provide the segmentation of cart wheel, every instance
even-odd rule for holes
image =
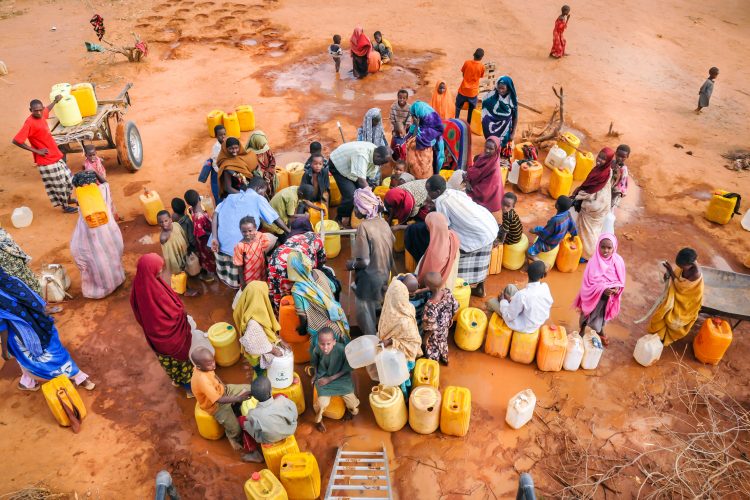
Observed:
[[[126,168],[132,172],[138,171],[142,165],[143,159],[143,150],[141,138],[138,130],[134,122],[130,121],[125,122],[121,121],[117,125],[115,141],[119,160]]]

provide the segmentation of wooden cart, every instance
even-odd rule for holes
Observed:
[[[116,98],[109,100],[102,99],[98,101],[97,113],[93,116],[85,117],[80,124],[67,127],[62,125],[56,117],[50,118],[48,123],[52,134],[61,152],[65,155],[74,152],[81,152],[85,141],[93,144],[97,150],[107,150],[116,149],[118,164],[123,165],[132,172],[138,171],[142,165],[143,159],[143,150],[141,138],[138,129],[133,121],[125,121],[123,117],[131,103],[128,92],[133,83],[128,83]]]

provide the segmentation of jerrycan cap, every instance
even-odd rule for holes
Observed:
[[[254,481],[258,481],[262,478],[261,477],[260,473],[256,471],[252,473],[251,478]]]
[[[478,323],[476,321],[472,321],[471,323],[471,327],[474,328],[478,326]]]
[[[553,325],[555,324],[549,326],[549,329],[554,331],[558,329],[557,325]]]
[[[226,329],[228,330],[232,330],[235,328],[231,325],[227,325]]]
[[[711,318],[712,322],[717,326],[721,325],[723,321],[722,319],[718,317],[713,317],[715,318]]]

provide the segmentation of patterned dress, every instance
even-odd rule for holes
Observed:
[[[239,266],[244,276],[244,282],[248,283],[252,281],[266,281],[266,269],[265,250],[268,245],[268,235],[265,233],[257,233],[255,239],[251,242],[246,242],[242,239],[235,247],[233,261],[234,265]]]
[[[299,251],[308,257],[312,262],[315,269],[326,262],[326,256],[323,241],[318,234],[311,231],[291,237],[274,251],[269,260],[268,267],[268,276],[269,294],[274,310],[278,312],[281,299],[286,295],[290,295],[293,284],[287,277],[287,257],[291,251]]]
[[[13,239],[11,235],[4,229],[0,227],[0,267],[10,275],[18,278],[22,281],[37,294],[41,294],[41,290],[38,277],[32,271],[27,264],[32,260]]]
[[[458,310],[459,306],[458,302],[453,295],[448,289],[444,289],[442,298],[439,302],[435,302],[431,299],[426,302],[424,309],[424,314],[422,324],[425,335],[428,336],[426,344],[426,353],[428,358],[434,360],[439,361],[448,362],[448,337],[449,329],[452,323],[453,317]]]
[[[201,212],[192,214],[194,236],[195,236],[199,259],[201,267],[208,272],[213,273],[216,271],[215,257],[209,245],[209,240],[212,230],[212,221],[207,212]]]

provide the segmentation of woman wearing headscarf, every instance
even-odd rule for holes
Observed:
[[[254,174],[262,176],[269,186],[268,199],[272,198],[276,193],[278,186],[278,182],[275,171],[276,167],[276,160],[268,142],[266,134],[260,130],[255,130],[250,135],[247,142],[246,149],[250,152],[254,153],[257,159],[257,163],[258,167]]]
[[[502,76],[497,82],[495,90],[486,98],[482,102],[482,122],[484,139],[495,136],[500,140],[500,156],[507,159],[512,156],[512,143],[517,125],[518,115],[518,102],[515,88],[512,79],[507,76]]]
[[[70,243],[71,254],[81,274],[82,295],[87,298],[99,299],[108,296],[126,280],[122,262],[124,246],[121,231],[110,208],[111,194],[107,183],[103,182],[97,186],[104,200],[108,219],[107,223],[94,227],[89,227],[80,210],[77,224],[74,230]],[[72,180],[74,186],[78,187],[97,183],[97,173],[93,171],[83,171],[75,174]]]
[[[393,279],[386,292],[378,326],[378,336],[386,348],[391,347],[403,353],[407,362],[407,368],[411,372],[415,365],[416,358],[422,355],[421,340],[416,319],[415,307],[409,301],[409,292],[405,284],[397,279]],[[403,393],[407,395],[407,388],[411,385],[409,377],[401,386]]]
[[[368,73],[368,58],[369,54],[372,49],[372,45],[368,37],[364,33],[362,26],[357,26],[354,30],[350,39],[350,48],[352,56],[353,66],[353,73],[356,78],[364,78]]]
[[[436,84],[431,96],[429,105],[432,107],[442,120],[448,120],[453,117],[455,106],[455,98],[448,88],[445,80],[439,80]]]
[[[249,152],[244,149],[240,143],[239,139],[232,137],[228,137],[222,146],[217,158],[219,183],[219,193],[222,200],[229,194],[240,192],[240,187],[247,184],[249,180],[253,175],[258,165],[258,161],[254,152]]]
[[[428,246],[416,269],[417,277],[420,287],[426,287],[426,275],[430,272],[439,272],[442,279],[442,287],[452,289],[457,277],[460,254],[460,241],[458,235],[448,227],[448,220],[442,213],[432,212],[427,215],[425,222],[428,233]]]
[[[233,320],[241,335],[239,340],[247,360],[257,374],[261,374],[271,363],[274,357],[282,355],[282,350],[278,347],[281,342],[278,335],[280,328],[269,299],[269,292],[268,285],[262,281],[252,281],[247,284],[233,308]]]
[[[427,213],[427,208],[424,206],[428,198],[427,192],[425,187],[426,179],[411,181],[390,189],[386,194],[384,198],[384,205],[388,215],[389,222],[393,220],[398,220],[402,225],[412,218],[423,220]]]
[[[611,167],[615,153],[611,148],[605,147],[598,154],[595,166],[581,185],[573,191],[574,207],[578,214],[576,222],[577,229],[582,241],[583,251],[582,263],[591,258],[595,252],[598,237],[602,230],[605,218],[611,209],[611,182],[612,174]]]
[[[484,154],[475,156],[473,166],[468,169],[464,178],[466,185],[466,191],[473,201],[487,209],[501,226],[503,221],[502,201],[504,194],[502,175],[500,164],[500,141],[496,136],[491,136],[486,140]]]
[[[41,294],[41,289],[38,278],[32,271],[28,265],[31,261],[31,257],[25,253],[21,247],[16,243],[10,234],[0,226],[0,268],[10,275],[19,279],[37,294]]]
[[[410,112],[413,118],[413,123],[409,131],[405,145],[406,149],[406,161],[409,172],[417,179],[425,179],[438,172],[445,161],[444,144],[442,137],[444,126],[439,114],[424,101],[415,101],[410,108]]]
[[[394,267],[393,250],[394,236],[387,222],[380,216],[381,208],[380,200],[369,187],[355,190],[353,198],[355,216],[363,220],[357,229],[351,254],[352,258],[346,262],[346,270],[355,271],[355,287],[357,319],[358,324],[363,334],[376,334],[377,324],[377,310],[381,303],[391,271]]]
[[[78,385],[88,390],[93,390],[95,386],[86,373],[81,371],[61,342],[53,319],[45,313],[45,303],[41,297],[23,281],[0,268],[0,341],[3,359],[8,360],[15,357],[21,369],[22,375],[17,387],[21,390],[34,391],[40,389],[37,379],[50,380],[60,375],[65,375]]]
[[[184,306],[179,297],[161,277],[164,261],[161,256],[154,253],[148,253],[139,258],[131,292],[130,301],[135,318],[142,328],[147,341],[175,387],[181,386],[185,389],[188,397],[192,397],[190,382],[192,375],[193,365],[189,358],[189,352],[191,345],[191,328]]]
[[[344,343],[349,343],[349,325],[343,309],[334,297],[335,286],[322,270],[313,268],[312,261],[305,255],[297,251],[292,251],[287,258],[288,267],[287,271],[288,277],[294,284],[291,290],[297,314],[300,320],[301,329],[305,329],[311,337],[310,344],[312,350],[317,344],[317,335],[319,330],[324,327],[329,327],[334,330],[335,338]]]
[[[366,113],[364,117],[362,127],[358,128],[357,141],[362,141],[369,142],[378,146],[388,146],[383,127],[381,111],[379,108],[371,108]]]
[[[617,238],[613,234],[605,233],[598,238],[597,249],[586,266],[580,291],[575,299],[574,306],[580,313],[579,326],[582,335],[586,325],[600,335],[603,345],[608,346],[609,340],[604,331],[605,324],[619,315],[621,295],[624,289],[626,277],[626,270],[624,260],[617,252],[618,244]]]
[[[274,310],[278,312],[281,299],[285,296],[290,294],[293,284],[288,275],[288,257],[294,251],[298,251],[309,258],[314,268],[319,269],[326,263],[326,256],[323,241],[319,234],[314,232],[308,218],[296,218],[291,225],[291,230],[289,238],[273,252],[268,262],[268,278],[269,294]]]

